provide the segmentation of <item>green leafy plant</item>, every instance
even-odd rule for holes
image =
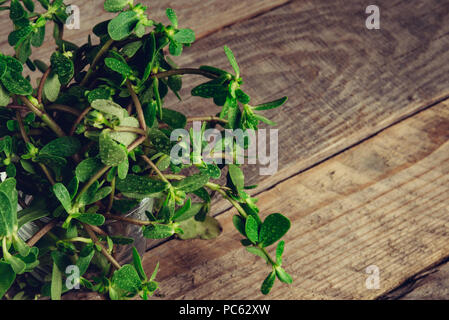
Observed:
[[[64,22],[68,19],[64,0],[9,0],[0,0],[0,10],[7,10],[14,27],[7,40],[15,50],[14,56],[0,54],[0,168],[7,176],[0,185],[0,298],[31,299],[47,297],[57,300],[71,289],[69,269],[76,266],[79,275],[77,284],[83,288],[108,295],[112,299],[127,299],[136,296],[147,299],[157,291],[159,284],[155,281],[159,265],[148,277],[136,248],[132,253],[132,263],[122,265],[114,256],[119,246],[132,244],[133,239],[108,233],[104,223],[109,222],[139,225],[145,238],[212,239],[220,234],[221,226],[210,214],[211,198],[218,193],[238,210],[232,221],[243,237],[241,243],[249,252],[262,258],[270,267],[270,273],[260,288],[264,294],[270,293],[276,278],[289,285],[293,278],[281,267],[285,243],[281,239],[290,228],[290,221],[280,213],[265,214],[262,221],[255,199],[248,194],[243,172],[238,164],[207,163],[200,155],[189,154],[194,164],[175,163],[170,156],[174,143],[169,137],[175,129],[188,128],[192,121],[202,121],[202,131],[209,128],[230,129],[257,129],[260,123],[275,124],[258,112],[279,107],[287,101],[286,97],[266,103],[250,105],[251,97],[242,90],[241,70],[231,49],[225,45],[224,53],[228,58],[232,72],[209,66],[195,68],[178,68],[169,56],[178,56],[196,40],[193,30],[180,27],[175,12],[167,8],[168,26],[147,17],[146,7],[131,0],[106,0],[103,5],[106,11],[118,13],[115,17],[94,26],[93,33],[100,39],[97,45],[90,39],[80,47],[63,39]],[[179,111],[164,107],[164,101],[170,91],[180,99],[183,77],[190,74],[203,76],[208,80],[192,89],[191,95],[213,100],[216,109],[212,115],[188,117]],[[48,65],[40,60],[31,60],[32,47],[42,47],[47,29],[51,24],[56,47]],[[154,200],[153,209],[146,212],[148,219],[139,221],[125,215],[148,197]],[[39,227],[26,243],[20,234],[21,227],[31,223]],[[43,73],[34,87],[29,76],[24,76],[24,65],[27,72]],[[271,257],[267,248],[277,243],[275,258]],[[220,184],[220,177],[226,177],[226,181]]]

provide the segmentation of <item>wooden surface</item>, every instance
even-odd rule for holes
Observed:
[[[449,219],[448,210],[449,186],[449,103],[442,103],[390,128],[378,135],[308,171],[291,178],[260,194],[258,203],[262,213],[283,212],[292,220],[293,229],[286,236],[285,269],[296,277],[292,286],[277,285],[268,298],[275,299],[373,299],[395,288],[410,276],[449,255]],[[231,210],[219,216],[225,232],[215,241],[171,241],[148,252],[144,264],[150,271],[157,259],[162,267],[158,279],[166,299],[263,299],[258,286],[268,273],[260,258],[250,256],[238,242],[241,237],[232,225],[231,218],[235,211]],[[367,275],[365,271],[369,265],[378,265],[380,272],[380,290],[368,290],[365,286]]]
[[[286,95],[290,98],[282,111],[269,111],[265,114],[279,124],[279,172],[272,176],[260,176],[256,166],[245,166],[248,184],[260,183],[254,194],[258,195],[263,213],[281,212],[292,218],[293,226],[287,237],[286,269],[295,277],[295,283],[290,287],[277,284],[269,298],[277,299],[356,298],[370,299],[390,294],[393,289],[449,255],[448,222],[448,158],[449,117],[447,103],[434,104],[449,97],[449,1],[431,0],[381,0],[376,3],[381,8],[381,30],[365,29],[366,1],[286,0],[204,1],[146,0],[155,19],[163,19],[165,8],[170,6],[177,10],[181,26],[193,28],[200,39],[175,62],[186,68],[209,64],[230,69],[222,48],[228,44],[237,56],[245,81],[244,89],[252,95],[254,104]],[[239,244],[240,237],[233,228],[228,204],[222,201],[214,203],[213,212],[223,224],[224,234],[215,241],[169,241],[147,252],[145,263],[150,270],[158,259],[161,263],[160,281],[165,298],[226,299],[262,298],[258,288],[267,271],[262,261],[246,252]],[[79,44],[86,40],[89,28],[112,15],[101,12],[102,0],[80,0],[75,3],[81,10],[81,30],[66,30],[64,38]],[[182,94],[184,101],[180,105],[173,96],[166,99],[169,107],[186,109],[190,115],[204,115],[219,112],[210,101],[188,96],[191,88],[204,79],[192,76],[186,79]],[[372,264],[378,265],[381,273],[381,289],[367,291],[365,267]],[[33,56],[44,60],[52,50],[51,46],[37,50]],[[6,39],[9,27],[0,29],[0,39]],[[0,51],[11,53],[4,41],[0,45]]]

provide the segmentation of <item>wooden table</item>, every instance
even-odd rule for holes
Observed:
[[[232,225],[233,210],[224,202],[214,202],[213,213],[223,225],[223,234],[214,241],[187,241],[171,240],[156,246],[151,242],[144,259],[145,267],[150,271],[158,260],[161,265],[159,277],[163,299],[364,299],[389,298],[449,298],[447,257],[449,253],[449,100],[449,1],[433,0],[380,0],[376,2],[380,9],[380,30],[368,30],[365,26],[367,1],[357,0],[245,0],[202,0],[179,1],[145,0],[156,19],[164,19],[165,8],[171,6],[177,11],[181,26],[196,29],[199,40],[175,62],[188,68],[208,64],[229,69],[223,50],[225,44],[229,45],[237,56],[245,81],[245,88],[258,103],[288,94],[290,100],[281,111],[268,111],[267,116],[279,124],[279,172],[272,176],[260,177],[256,166],[243,167],[249,183],[259,183],[255,192],[263,216],[280,211],[292,220],[292,228],[286,236],[285,268],[295,279],[291,286],[277,284],[267,298],[258,289],[267,272],[262,260],[248,254],[239,242],[241,237]],[[111,15],[101,14],[102,0],[77,0],[81,15],[81,30],[66,30],[65,38],[76,43],[84,42],[91,26]],[[169,98],[166,103],[195,115],[215,113],[216,109],[203,100],[189,96],[189,90],[203,79],[191,77],[182,92],[185,98],[182,105]],[[380,281],[379,289],[366,289],[367,266],[378,266]],[[54,48],[47,47],[36,51],[33,57],[47,55]],[[0,49],[8,54],[7,44],[1,42]],[[7,28],[3,28],[0,39],[6,39]]]

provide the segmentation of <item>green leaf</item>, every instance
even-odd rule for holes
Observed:
[[[168,184],[162,181],[152,179],[146,176],[140,176],[136,175],[128,174],[124,180],[117,180],[116,184],[116,188],[123,193],[129,195],[133,195],[144,198],[164,191],[168,188]]]
[[[45,164],[47,166],[54,168],[60,168],[66,166],[67,162],[64,158],[56,156],[45,154],[39,154],[35,159],[36,162]]]
[[[144,270],[142,265],[142,261],[140,256],[135,247],[133,247],[133,263],[135,268],[138,273],[141,280],[146,281],[147,279],[147,277]]]
[[[247,237],[245,227],[245,219],[237,215],[236,215],[234,216],[233,217],[233,223],[236,229],[245,237]]]
[[[244,186],[244,175],[242,171],[238,166],[233,164],[229,164],[228,167],[230,177],[232,182],[238,191],[243,190]]]
[[[167,124],[172,128],[174,129],[183,128],[186,126],[187,122],[187,118],[181,113],[167,108],[163,108],[163,112],[162,121],[163,122]]]
[[[13,237],[13,245],[16,251],[23,257],[25,257],[29,255],[30,251],[31,248],[16,234],[14,234]]]
[[[90,225],[99,226],[103,225],[105,221],[105,217],[103,215],[99,214],[84,213],[77,216],[76,215],[76,219],[82,222]]]
[[[128,155],[126,149],[114,141],[111,137],[108,130],[103,130],[99,137],[100,157],[103,164],[114,167],[119,165],[121,163],[126,159]]]
[[[67,137],[61,137],[56,139],[52,141],[46,145],[40,150],[39,155],[44,154],[60,157],[64,157],[63,158],[72,156],[78,152],[81,148],[81,144],[78,139],[74,137],[70,137],[66,136]]]
[[[83,250],[81,250],[79,257],[76,263],[76,265],[79,269],[79,276],[81,277],[86,272],[95,253],[95,250],[91,247],[86,246]]]
[[[125,63],[114,58],[105,58],[105,63],[107,67],[116,72],[124,76],[125,77],[130,77],[133,73],[132,69]]]
[[[219,179],[221,175],[221,171],[217,165],[212,163],[213,164],[205,164],[205,167],[199,167],[199,171],[204,174],[205,174],[214,179]]]
[[[248,95],[240,89],[238,89],[235,91],[237,100],[244,104],[248,104],[250,102],[250,98],[249,95]]]
[[[54,300],[61,300],[62,288],[62,274],[55,262],[53,264],[52,278],[51,281],[51,299]]]
[[[254,118],[256,118],[256,119],[265,123],[272,126],[276,126],[276,123],[272,121],[261,115],[257,114],[253,114]]]
[[[179,222],[187,220],[197,215],[203,207],[205,205],[202,203],[193,203],[188,209],[181,213],[176,212],[174,217],[173,218],[174,221]]]
[[[41,199],[38,201],[33,202],[30,206],[25,209],[22,210],[17,213],[18,221],[18,227],[20,228],[27,223],[40,219],[49,215],[50,213],[46,208],[45,199]]]
[[[56,183],[53,187],[53,191],[55,195],[60,202],[63,206],[66,211],[69,212],[72,208],[71,197],[68,191],[65,186],[61,183]]]
[[[108,25],[108,32],[112,40],[118,41],[122,40],[129,36],[133,31],[139,19],[135,11],[126,11],[125,12],[121,12],[118,16],[111,20]]]
[[[93,102],[94,101],[98,99],[108,100],[109,99],[111,95],[111,91],[108,88],[100,87],[89,92],[87,96],[89,103],[92,104]]]
[[[140,290],[141,285],[141,281],[137,272],[135,268],[131,265],[128,264],[123,266],[118,270],[115,271],[112,280],[113,285],[120,289],[121,289],[127,292],[134,293]]]
[[[254,105],[254,110],[260,111],[272,109],[276,108],[283,105],[287,100],[288,99],[287,97],[283,97],[283,98],[273,101],[255,106]]]
[[[129,169],[129,163],[128,158],[124,158],[126,159],[121,163],[118,165],[117,169],[117,174],[120,180],[121,179],[125,179],[128,173]]]
[[[25,10],[18,0],[11,0],[10,9],[10,19],[14,21],[20,20],[20,19],[24,18],[27,14]]]
[[[167,8],[166,10],[166,14],[172,25],[176,30],[178,27],[178,20],[177,16],[175,12],[172,8]]]
[[[143,45],[142,41],[137,41],[126,44],[122,49],[122,53],[128,57],[131,58],[134,56]]]
[[[207,83],[196,86],[192,89],[191,94],[193,96],[198,96],[204,98],[212,98],[219,95],[224,91],[223,86],[219,84],[214,84]]]
[[[23,69],[22,63],[13,57],[9,56],[5,56],[1,58],[3,58],[7,65],[7,68],[12,71],[18,73],[22,73]]]
[[[164,239],[169,237],[173,235],[174,231],[173,226],[169,225],[157,224],[147,226],[143,227],[143,233],[144,237],[151,239]]]
[[[224,46],[224,49],[228,59],[235,73],[236,78],[239,78],[240,76],[240,70],[234,55],[232,51],[228,46]]]
[[[55,70],[58,75],[60,83],[64,85],[68,84],[73,77],[74,75],[74,68],[73,61],[61,53],[59,52],[54,52],[51,57],[50,61],[51,61],[52,68]]]
[[[103,163],[102,165],[101,161],[96,158],[88,158],[79,163],[75,170],[76,176],[80,182],[86,182],[97,172],[101,169],[103,168]]]
[[[210,177],[207,175],[200,173],[189,176],[182,180],[172,183],[172,185],[178,189],[183,191],[187,193],[192,192],[202,187],[208,182]]]
[[[214,218],[207,215],[204,222],[198,221],[193,218],[181,222],[180,227],[183,231],[183,233],[178,235],[180,239],[184,240],[191,239],[200,238],[198,239],[208,240],[213,239],[219,236],[222,232],[222,228],[219,222]]]
[[[103,99],[97,99],[91,103],[92,108],[104,113],[112,115],[116,117],[120,120],[120,122],[124,120],[126,110],[116,103],[112,101]]]
[[[276,273],[277,276],[280,281],[285,283],[290,284],[293,282],[292,278],[284,269],[280,267],[276,267],[275,269]]]
[[[16,176],[16,168],[14,164],[13,163],[9,164],[6,168],[5,171],[8,177],[13,178]]]
[[[170,155],[172,148],[172,143],[168,137],[161,131],[157,129],[149,129],[148,132],[149,139],[158,152],[165,153],[163,154]]]
[[[266,261],[267,264],[269,264],[269,262],[268,258],[261,248],[253,246],[248,246],[250,247],[246,247],[246,250],[251,253],[256,255],[262,258]]]
[[[180,56],[182,54],[183,48],[182,44],[178,42],[174,41],[171,41],[169,47],[169,51],[171,55],[176,56]]]
[[[0,262],[0,275],[1,273],[0,282],[0,300],[9,289],[14,282],[16,277],[16,275],[10,264],[9,264],[5,262]]]
[[[0,83],[0,107],[3,107],[8,105],[11,99],[11,98],[8,93],[6,89]]]
[[[45,38],[45,24],[44,26],[37,29],[37,32],[33,33],[32,37],[31,38],[31,43],[34,47],[38,47],[42,46]]]
[[[35,6],[34,7],[34,2],[31,0],[22,0],[22,1],[27,9],[28,11],[33,12],[34,12]]]
[[[279,267],[280,266],[282,265],[282,257],[284,250],[285,242],[286,241],[282,240],[278,243],[276,250],[276,263]]]
[[[58,77],[57,73],[53,72],[48,76],[48,77],[44,85],[44,94],[47,99],[51,102],[55,102],[58,97],[60,92],[61,84],[58,78]]]
[[[11,46],[15,46],[17,44],[21,41],[24,41],[32,32],[34,27],[28,26],[25,27],[21,28],[14,31],[9,34],[8,38],[8,42]]]
[[[130,0],[105,0],[104,4],[104,8],[106,11],[113,12],[118,12],[125,8],[125,6],[129,4],[130,2]]]
[[[276,274],[275,271],[272,271],[264,281],[261,288],[261,292],[265,295],[267,295],[271,290],[274,284],[276,278]]]
[[[246,220],[245,228],[245,232],[249,240],[253,242],[253,243],[257,243],[258,242],[259,234],[259,226],[257,222],[253,217],[254,216],[249,215]]]
[[[20,95],[29,95],[33,93],[33,89],[29,81],[23,78],[21,74],[9,69],[8,69],[1,78],[1,81],[3,85],[10,93]]]
[[[25,272],[26,268],[26,263],[17,257],[7,254],[4,253],[4,258],[6,262],[10,264],[13,270],[16,274],[21,274]]]
[[[122,144],[126,146],[128,146],[136,140],[137,136],[137,134],[130,132],[111,132],[110,134],[111,138]],[[139,122],[136,118],[132,117],[126,117],[120,122],[120,126],[139,128]]]
[[[3,58],[2,60],[0,55],[0,78],[1,78],[6,71],[7,69],[7,65],[5,60]]]
[[[279,213],[275,213],[268,216],[263,223],[260,230],[260,242],[266,247],[274,243],[285,235],[285,234],[289,229],[291,225],[290,220],[281,214]]]
[[[182,29],[175,33],[175,34],[173,37],[174,40],[180,43],[185,44],[189,44],[194,42],[195,40],[195,34],[193,30],[189,29]]]
[[[0,236],[10,236],[16,232],[17,224],[16,208],[12,207],[10,199],[4,191],[0,191]]]

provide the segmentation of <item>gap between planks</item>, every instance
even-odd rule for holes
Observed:
[[[393,126],[376,136],[312,169],[281,183],[272,189],[260,194],[259,204],[264,216],[272,212],[284,212],[292,221],[292,230],[287,234],[285,268],[296,280],[291,287],[277,284],[268,298],[275,299],[374,299],[397,287],[408,278],[449,255],[449,102],[445,101]],[[212,241],[172,241],[148,252],[144,258],[145,270],[152,270],[157,259],[162,266],[158,277],[165,299],[263,299],[258,287],[268,271],[260,259],[253,257],[240,246],[239,240],[241,236],[233,228],[230,216],[235,212],[231,210],[218,217],[224,228],[223,235]],[[365,268],[374,264],[380,268],[380,290],[368,290],[365,286],[366,276]]]

